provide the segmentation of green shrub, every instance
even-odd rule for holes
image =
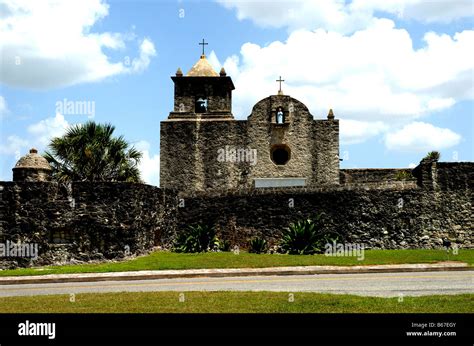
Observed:
[[[311,219],[301,220],[290,224],[290,226],[282,232],[282,237],[279,244],[282,252],[290,254],[312,254],[324,252],[324,245],[333,241],[340,242],[340,235],[333,233],[324,233],[318,229],[321,221],[321,213],[312,220]]]
[[[214,228],[207,225],[198,224],[198,225],[189,226],[187,230],[178,236],[173,246],[173,251],[178,252],[192,253],[201,252],[212,251],[217,249],[219,245],[218,240],[216,236],[216,232]]]
[[[395,179],[398,180],[408,180],[414,177],[412,175],[410,172],[403,170],[396,172]]]
[[[219,240],[218,249],[223,252],[230,252],[231,250],[231,245],[230,241],[224,240]]]
[[[289,227],[283,231],[280,246],[283,252],[291,254],[314,254],[317,250],[318,240],[315,222],[314,224],[312,220],[308,219],[306,220],[298,221],[294,223],[291,223]]]
[[[258,237],[253,239],[249,242],[250,246],[249,251],[251,253],[261,254],[259,253],[265,253],[267,249],[268,245],[267,241],[263,238]]]
[[[424,158],[425,160],[438,161],[440,158],[440,153],[437,151],[430,151]]]

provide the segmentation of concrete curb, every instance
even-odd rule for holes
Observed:
[[[408,272],[454,271],[465,271],[474,270],[474,267],[469,267],[467,263],[449,262],[441,262],[433,264],[378,265],[358,266],[306,266],[284,267],[258,268],[207,269],[179,270],[165,270],[99,273],[67,274],[57,274],[33,276],[18,276],[0,277],[0,285],[28,284],[82,282],[112,281],[168,279],[179,278],[256,276],[287,275],[337,274],[387,273]]]

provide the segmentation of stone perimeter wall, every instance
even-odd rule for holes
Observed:
[[[400,173],[405,173],[411,175],[412,169],[401,168],[399,169],[387,169],[340,169],[340,184],[361,183],[379,183],[381,184],[399,181],[403,179],[397,178]],[[406,180],[415,180],[415,177],[411,178]]]
[[[174,197],[166,196],[166,192],[156,187],[141,184],[123,183],[89,183],[77,182],[69,185],[52,182],[28,182],[24,183],[0,182],[0,243],[6,244],[6,241],[38,244],[39,258],[35,261],[35,265],[58,263],[74,260],[86,261],[119,258],[129,255],[145,253],[158,243],[171,241],[166,238],[174,233],[175,218],[174,207],[176,203]],[[11,257],[7,259],[0,258],[0,268],[31,265],[30,260]]]
[[[443,238],[449,238],[463,248],[474,248],[474,163],[448,163],[422,162],[414,171],[417,181],[399,182],[393,187],[347,183],[338,187],[244,190],[223,194],[197,193],[191,196],[181,196],[175,192],[147,185],[126,183],[74,183],[67,185],[51,182],[33,183],[0,182],[0,244],[8,240],[39,244],[39,259],[33,263],[26,259],[0,259],[0,268],[57,263],[73,260],[96,260],[120,258],[128,254],[143,254],[157,244],[169,248],[177,232],[188,225],[199,222],[216,225],[220,237],[246,249],[248,240],[256,236],[263,236],[275,245],[279,234],[290,222],[324,212],[324,230],[341,234],[345,241],[361,243],[370,248],[441,248]]]
[[[399,170],[359,170],[353,175],[360,178],[353,183],[346,182],[339,187],[315,189],[306,188],[253,190],[212,196],[206,195],[182,196],[183,207],[178,209],[178,229],[194,223],[203,223],[216,225],[222,238],[231,240],[232,244],[246,248],[250,239],[257,236],[264,237],[272,244],[276,244],[280,232],[292,222],[313,216],[317,213],[324,212],[323,230],[340,234],[345,241],[363,244],[368,248],[441,248],[443,238],[452,239],[460,248],[474,248],[474,163],[449,163],[423,162],[413,172],[420,177],[420,184],[416,185],[416,177],[405,181],[391,180],[386,178],[393,175]]]

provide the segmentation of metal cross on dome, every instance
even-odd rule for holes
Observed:
[[[285,81],[284,79],[283,81],[281,76],[275,81],[279,82],[279,88],[278,95],[282,95],[281,84],[281,83]]]
[[[208,44],[203,38],[202,43],[199,43],[199,45],[202,45],[202,55],[205,55],[204,49],[206,44],[207,46]]]

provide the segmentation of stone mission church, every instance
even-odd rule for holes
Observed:
[[[305,105],[281,91],[256,102],[246,120],[235,120],[232,114],[233,81],[222,68],[218,74],[211,66],[203,53],[199,60],[185,76],[179,68],[172,78],[175,86],[173,110],[165,121],[161,121],[161,187],[123,182],[76,181],[67,184],[51,180],[52,167],[35,149],[19,160],[13,170],[13,182],[0,182],[0,244],[9,241],[39,244],[39,257],[35,264],[58,264],[71,259],[82,261],[123,258],[125,246],[129,246],[130,254],[142,254],[157,245],[170,249],[180,231],[193,224],[208,224],[219,230],[219,237],[243,248],[247,247],[249,239],[259,235],[272,244],[279,243],[282,229],[300,217],[312,216],[316,212],[326,215],[321,227],[323,233],[340,234],[345,241],[379,249],[441,248],[448,238],[460,248],[474,248],[474,162],[438,162],[438,158],[424,157],[415,169],[339,169],[339,123],[330,109],[327,119],[315,120]],[[3,259],[0,255],[0,269],[32,265],[30,259]],[[294,187],[308,187],[274,191],[265,187]],[[176,202],[186,195],[186,209]],[[298,201],[292,209],[288,203],[290,197]],[[232,193],[241,188],[244,193]]]
[[[256,103],[246,120],[235,120],[232,111],[232,92],[235,88],[231,78],[222,67],[218,74],[213,69],[203,52],[199,59],[185,76],[179,67],[175,76],[171,77],[174,83],[174,108],[167,119],[161,122],[160,137],[160,187],[190,192],[203,191],[235,190],[241,188],[280,187],[302,186],[313,187],[339,184],[339,122],[330,110],[326,120],[315,120],[305,104],[281,92],[281,76],[279,94],[269,96]]]

